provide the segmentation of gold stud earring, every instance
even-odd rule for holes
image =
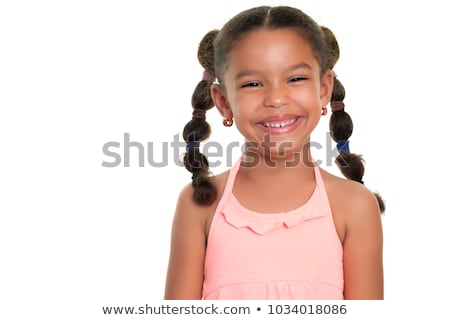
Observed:
[[[224,118],[223,121],[223,125],[226,127],[231,127],[233,124],[233,119]]]

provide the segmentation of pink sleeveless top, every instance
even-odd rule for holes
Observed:
[[[319,168],[314,166],[316,186],[309,200],[299,208],[284,213],[258,213],[247,209],[240,204],[232,193],[234,183],[240,164],[240,159],[230,171],[223,195],[217,207],[211,225],[207,245],[204,269],[203,299],[226,299],[230,300],[245,299],[251,300],[264,299],[268,300],[309,299],[318,300],[322,299],[333,300],[343,299],[343,252],[341,243],[336,231],[327,196]]]

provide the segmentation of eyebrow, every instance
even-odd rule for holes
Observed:
[[[287,69],[290,71],[293,71],[299,69],[305,69],[312,70],[312,68],[309,64],[302,62],[304,63],[300,63],[293,66]]]
[[[303,63],[296,64],[287,68],[288,71],[294,71],[300,69],[305,69],[312,70],[312,67],[308,64],[303,62]],[[243,70],[239,72],[238,72],[235,77],[235,80],[237,80],[240,78],[258,73],[256,71],[248,70]]]

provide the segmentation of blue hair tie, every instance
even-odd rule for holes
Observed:
[[[341,141],[337,142],[337,148],[338,152],[348,152],[350,151],[349,146],[349,140],[339,140]]]
[[[193,140],[188,142],[187,141],[186,150],[187,151],[189,151],[191,149],[199,148],[200,142],[198,141]]]

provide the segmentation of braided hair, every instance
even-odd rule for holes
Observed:
[[[364,184],[363,179],[365,168],[365,163],[362,155],[357,154],[350,152],[349,143],[349,139],[353,131],[353,122],[351,117],[345,110],[344,97],[345,99],[345,89],[341,82],[335,75],[333,89],[330,104],[332,112],[329,123],[330,134],[333,140],[337,143],[337,147],[339,154],[335,161],[342,174],[348,179]],[[339,58],[340,52],[337,40],[331,30],[322,25],[322,30],[325,36],[328,50],[328,68],[332,70]],[[384,199],[375,191],[374,194],[377,199],[381,213],[384,213],[385,209]]]
[[[204,70],[204,75],[197,85],[192,95],[191,104],[193,109],[192,118],[185,126],[183,132],[183,138],[187,144],[186,153],[184,154],[183,161],[185,168],[192,173],[192,183],[194,190],[194,198],[196,202],[202,205],[209,205],[214,201],[217,196],[217,192],[209,179],[209,164],[205,155],[200,152],[199,143],[209,138],[211,131],[210,126],[206,120],[205,112],[214,106],[210,93],[210,87],[215,76],[214,67],[214,58],[213,41],[219,30],[214,30],[207,33],[200,42],[198,50],[198,59]]]

